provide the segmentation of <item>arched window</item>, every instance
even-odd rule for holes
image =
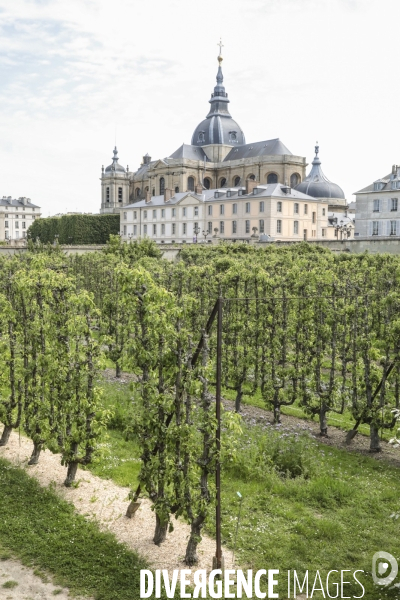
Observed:
[[[163,195],[165,191],[165,180],[162,176],[160,179],[160,195]]]
[[[219,187],[221,187],[221,188],[225,186],[226,182],[226,178],[221,178],[220,182]]]
[[[175,193],[179,193],[179,187],[175,187]]]
[[[290,186],[293,188],[297,186],[300,182],[300,175],[296,173],[293,173],[290,178]]]
[[[204,181],[204,186],[206,189],[210,189],[211,185],[211,179],[209,178],[205,178]]]
[[[255,179],[255,175],[253,174],[251,174],[247,176],[248,177],[246,178],[254,181]]]
[[[135,193],[136,198],[139,198],[140,194],[140,188],[136,188]]]
[[[234,179],[233,183],[235,187],[239,186],[240,184],[240,180],[242,179],[238,176],[237,175]]]
[[[189,178],[188,176],[188,190],[190,191],[194,191],[194,178],[190,176]]]
[[[152,196],[155,196],[155,188],[153,188],[152,191]]]
[[[278,178],[276,173],[269,173],[267,177],[267,184],[271,184],[278,183]]]

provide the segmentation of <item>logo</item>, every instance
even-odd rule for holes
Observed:
[[[374,583],[381,586],[386,586],[393,582],[398,573],[398,564],[394,556],[386,552],[381,551],[374,554],[372,561],[372,575]]]

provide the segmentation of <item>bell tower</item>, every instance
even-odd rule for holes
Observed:
[[[101,205],[100,214],[115,213],[123,206],[129,203],[129,167],[125,168],[119,164],[117,146],[114,147],[112,163],[107,168],[102,167],[101,180]]]

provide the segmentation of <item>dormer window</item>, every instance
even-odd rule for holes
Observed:
[[[200,143],[205,141],[205,133],[204,131],[200,131],[198,137],[198,142],[200,142]]]
[[[234,142],[238,141],[237,140],[237,132],[235,131],[230,131],[229,134],[229,141]]]

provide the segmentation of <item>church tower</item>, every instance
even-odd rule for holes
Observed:
[[[101,205],[100,214],[115,213],[124,205],[128,204],[129,200],[129,167],[125,168],[119,164],[117,147],[115,146],[113,154],[112,164],[106,167],[102,167],[101,184]]]
[[[209,112],[206,117],[196,128],[193,134],[191,144],[202,148],[209,160],[213,162],[222,161],[233,147],[246,144],[244,134],[241,128],[231,115],[228,108],[229,100],[223,84],[222,61],[222,42],[220,42],[220,52],[217,60],[219,64],[216,79],[217,83],[209,101],[211,105]]]

